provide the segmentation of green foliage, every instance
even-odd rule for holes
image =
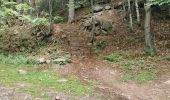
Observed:
[[[155,79],[157,75],[155,71],[153,70],[140,70],[135,73],[129,73],[125,74],[123,78],[126,82],[128,80],[132,80],[142,83],[140,82],[144,82]]]
[[[170,5],[170,0],[150,0],[152,6],[153,5],[157,5],[161,6]]]
[[[20,14],[18,12],[12,9],[8,8],[4,8],[1,12],[1,13],[3,17],[12,16],[18,16]]]
[[[169,54],[164,58],[169,61],[170,61],[170,54]]]
[[[16,5],[16,10],[21,13],[27,13],[25,14],[30,13],[28,12],[33,10],[33,8],[27,4],[20,4]]]
[[[55,16],[54,18],[54,22],[57,24],[58,23],[63,22],[63,18],[59,16]]]
[[[38,27],[45,26],[49,26],[49,22],[48,19],[44,18],[37,18],[33,20],[32,23],[33,27]]]
[[[146,49],[145,54],[147,56],[154,56],[156,53],[157,52],[153,49]]]
[[[17,65],[30,64],[37,64],[38,62],[34,57],[22,55],[23,54],[11,55],[7,55],[9,56],[3,55],[1,53],[0,58],[0,63],[7,64]]]
[[[127,70],[132,70],[134,66],[135,62],[133,61],[126,61],[122,62],[122,64],[120,66],[120,68]]]
[[[27,23],[32,22],[31,16],[29,15],[22,15],[24,16],[20,16],[19,18],[23,23]]]
[[[122,58],[126,58],[132,56],[133,54],[133,52],[131,51],[120,51],[118,52],[104,57],[105,60],[112,62],[119,62]]]
[[[96,49],[104,49],[106,46],[107,45],[106,41],[98,41],[96,44]]]
[[[2,1],[4,2],[0,2],[2,3],[2,7],[10,8],[14,8],[16,4],[17,6],[17,3],[15,2],[8,2]]]
[[[52,58],[54,59],[54,61],[53,59],[54,63],[62,65],[64,65],[68,63],[71,63],[71,55],[69,54],[65,54],[64,56],[60,56],[58,55],[57,57],[57,55]],[[55,59],[53,58],[55,57]]]
[[[122,57],[120,55],[114,54],[110,54],[112,55],[105,56],[104,59],[105,60],[112,62],[118,62]]]

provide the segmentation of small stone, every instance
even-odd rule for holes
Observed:
[[[100,16],[104,13],[102,12],[97,12],[99,13],[94,13],[94,15]]]
[[[111,6],[107,5],[106,7],[105,5],[105,10],[110,10],[111,8]]]
[[[165,82],[163,83],[170,85],[170,79]]]
[[[67,37],[65,34],[62,34],[61,38],[63,39]]]
[[[51,60],[46,60],[47,65],[48,64],[51,63]]]
[[[26,74],[26,71],[24,70],[18,70],[18,73],[21,74]]]
[[[46,58],[39,58],[38,61],[41,65],[42,64],[46,62],[45,59]]]
[[[61,97],[57,96],[56,95],[55,100],[60,100],[60,98]]]
[[[94,12],[99,12],[103,10],[103,7],[101,6],[95,6],[94,8]]]

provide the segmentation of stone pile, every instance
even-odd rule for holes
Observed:
[[[112,10],[111,6],[108,5],[104,6],[98,5],[94,7],[94,11],[95,25],[95,34],[96,36],[101,35],[106,35],[110,33],[112,30],[113,32],[113,22],[109,20],[108,21],[108,16],[104,14],[107,13]],[[81,19],[82,25],[87,32],[91,32],[92,28],[92,19],[90,15],[87,15],[85,16]]]

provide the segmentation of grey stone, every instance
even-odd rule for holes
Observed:
[[[110,10],[111,8],[111,6],[107,5],[106,7],[105,5],[105,10]]]
[[[103,10],[103,7],[101,6],[95,6],[94,8],[94,12],[99,12]]]
[[[46,62],[45,58],[39,58],[38,61],[41,65],[42,64]]]

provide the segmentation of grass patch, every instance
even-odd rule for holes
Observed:
[[[118,52],[104,57],[104,60],[110,61],[111,62],[115,62],[113,63],[118,62],[123,58],[126,58],[132,56],[133,54],[133,52],[129,50],[130,51],[120,51]]]
[[[150,64],[150,62],[148,62],[149,64],[146,63],[143,57],[141,57],[137,59],[133,61],[134,60],[124,61],[120,66],[120,68],[124,70],[125,71],[125,75],[123,76],[123,80],[127,81],[128,80],[132,80],[140,83],[145,82],[150,80],[154,80],[157,76],[157,70],[156,72],[155,68],[153,64]]]
[[[135,62],[133,61],[125,61],[121,63],[120,68],[123,69],[128,70],[132,70],[134,66]]]
[[[7,64],[17,65],[28,64],[37,64],[38,62],[34,57],[30,56],[26,56],[21,54],[11,55],[5,55],[1,54],[0,57],[0,63]]]
[[[151,80],[154,80],[157,76],[156,71],[152,70],[140,70],[135,73],[126,73],[123,78],[123,80],[127,81],[128,80],[133,80],[141,83],[144,82]]]
[[[21,90],[26,93],[30,93],[35,97],[37,97],[42,98],[46,100],[50,100],[49,96],[47,96],[49,95],[45,93],[39,88],[35,87],[31,87],[29,88],[25,88]]]
[[[80,81],[76,79],[71,77],[66,79],[63,82],[63,78],[58,75],[54,72],[50,70],[46,70],[38,71],[36,70],[32,67],[19,67],[8,65],[1,64],[0,67],[0,84],[8,85],[12,85],[12,86],[16,84],[16,82],[21,81],[23,82],[35,84],[40,87],[44,89],[51,89],[56,91],[60,91],[68,93],[73,93],[79,95],[88,94],[92,94],[94,91],[92,87],[93,86],[88,86],[82,85]],[[28,89],[24,91],[31,92],[37,94],[38,90],[34,90]],[[17,71],[22,69],[26,71],[26,74],[22,74]]]
[[[114,63],[119,61],[122,57],[122,56],[115,54],[110,54],[112,55],[105,56],[104,59],[105,60],[112,62],[114,62]]]

